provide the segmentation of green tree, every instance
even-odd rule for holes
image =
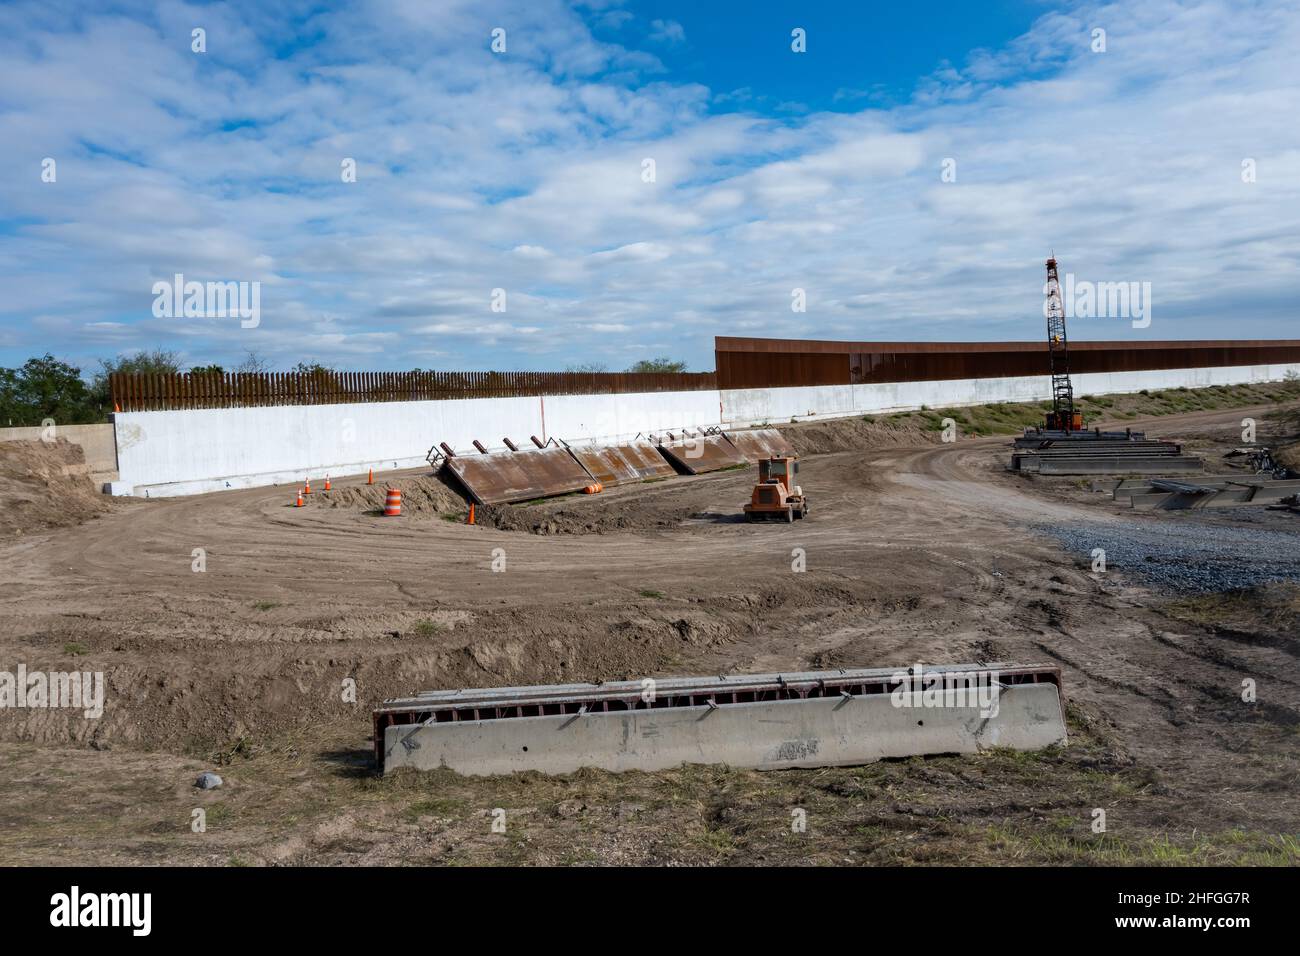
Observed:
[[[24,416],[22,411],[18,394],[18,372],[14,369],[0,367],[0,426],[17,426]]]
[[[338,387],[337,374],[332,367],[316,362],[300,362],[291,370],[302,377],[303,386],[309,394],[326,395],[334,393]]]
[[[189,369],[190,374],[198,374],[219,375],[224,374],[224,369],[222,365],[215,364],[200,366],[194,366]]]
[[[0,415],[6,425],[35,426],[48,417],[60,424],[86,423],[99,420],[100,414],[94,404],[79,369],[48,354],[31,358],[21,368],[0,370]]]
[[[568,364],[564,371],[571,373],[604,373],[608,372],[608,367],[605,363],[595,362]]]
[[[110,376],[115,373],[175,374],[180,371],[179,355],[174,351],[156,348],[151,351],[144,351],[128,356],[122,356],[109,360],[100,360],[101,369],[92,376],[90,391],[92,401],[106,411],[112,411],[112,398],[110,386]]]
[[[627,372],[638,373],[681,373],[687,371],[688,366],[685,361],[674,361],[665,355],[651,359],[643,359],[630,366]]]

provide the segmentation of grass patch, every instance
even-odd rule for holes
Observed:
[[[663,598],[664,594],[659,591],[651,589],[643,589],[638,592],[641,597],[653,599]]]
[[[64,652],[72,656],[82,656],[88,653],[88,648],[83,643],[77,642],[69,642],[64,644]]]
[[[404,812],[405,816],[413,822],[424,816],[435,817],[441,817],[465,812],[468,804],[463,799],[451,798],[430,798],[416,801],[408,806]]]
[[[418,636],[425,637],[429,637],[440,633],[446,630],[446,625],[434,621],[430,619],[421,619],[414,624],[413,629]]]
[[[1178,866],[1294,866],[1300,863],[1300,840],[1289,834],[1274,835],[1249,833],[1235,829],[1213,834],[1196,833],[1186,839],[1176,839],[1167,834],[1137,837],[1127,837],[1111,833],[1093,834],[1089,826],[1081,823],[1069,831],[1028,832],[1011,826],[990,826],[983,829],[982,834],[987,847],[1011,863],[1023,862],[1061,864]]]
[[[1161,607],[1162,613],[1178,621],[1212,629],[1221,628],[1257,634],[1300,635],[1300,584],[1276,582],[1271,584],[1249,589],[1192,596],[1169,601]]]
[[[281,606],[278,602],[264,601],[257,601],[252,606],[255,610],[262,611],[266,611]]]
[[[1131,394],[1088,395],[1076,398],[1075,404],[1087,425],[1107,420],[1114,421],[1276,403],[1300,401],[1300,379],[1275,383],[1217,386],[1195,389],[1180,387],[1162,390],[1145,389]],[[946,419],[952,419],[962,436],[973,437],[1021,433],[1026,427],[1040,426],[1051,407],[1050,401],[1020,403],[1001,403],[934,409],[924,405],[919,410],[864,417],[864,421],[913,424],[926,431],[941,432]]]

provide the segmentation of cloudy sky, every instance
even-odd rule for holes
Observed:
[[[1040,339],[1043,260],[1052,251],[1077,279],[1152,283],[1152,324],[1141,330],[1125,319],[1075,319],[1075,339],[1300,338],[1300,9],[1292,2],[1146,0],[1108,5],[1001,0],[901,3],[376,0],[352,3],[71,3],[43,0],[0,6],[0,365],[47,351],[90,368],[98,357],[163,346],[192,363],[236,364],[250,348],[281,369],[309,359],[348,369],[559,369],[582,362],[618,368],[661,353],[710,369],[714,334],[885,340]],[[261,324],[244,329],[236,318],[155,318],[153,284],[179,273],[188,280],[261,282]],[[792,289],[806,291],[806,313],[792,312]],[[806,30],[806,53],[792,50],[794,29]],[[505,289],[505,311],[493,311],[493,289]],[[206,52],[193,52],[195,28],[205,31]],[[505,52],[492,50],[495,29],[504,30]]]

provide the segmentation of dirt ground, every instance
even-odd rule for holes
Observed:
[[[1265,528],[1300,547],[1300,517],[1131,513],[1074,479],[1029,480],[1006,472],[1007,439],[979,437],[944,446],[918,431],[846,422],[793,428],[813,511],[803,523],[748,526],[738,516],[754,479],[748,470],[669,480],[483,513],[479,526],[464,525],[463,505],[435,477],[398,475],[409,509],[401,519],[380,518],[378,489],[348,479],[296,510],[285,487],[115,505],[91,522],[0,537],[0,669],[104,671],[109,689],[103,718],[89,721],[67,710],[0,710],[0,862],[14,864],[393,864],[1300,863],[1300,587],[1284,580],[1229,594],[1164,593],[1124,567],[1093,573],[1088,556],[1065,548],[1044,526],[1108,529],[1133,521]],[[693,765],[669,772],[467,779],[445,772],[376,778],[371,771],[369,707],[384,698],[437,688],[695,674],[996,661],[1061,665],[1071,742],[1050,752],[919,758],[860,767],[762,773]],[[1242,415],[1260,415],[1264,439],[1297,437],[1269,406],[1122,422],[1220,455],[1238,442]],[[192,784],[208,768],[225,778],[222,788],[201,793]],[[491,832],[493,809],[506,810],[506,833]],[[806,811],[807,832],[791,832],[792,811]],[[792,571],[792,549],[805,550],[807,572]],[[1243,680],[1255,682],[1257,700],[1242,701]],[[505,573],[491,571],[495,548],[506,557]],[[1096,810],[1105,810],[1106,832],[1093,832]]]
[[[112,510],[114,503],[92,486],[88,478],[82,448],[60,437],[53,441],[0,441],[0,539],[43,529],[74,526]]]

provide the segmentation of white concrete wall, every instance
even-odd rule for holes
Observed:
[[[1025,402],[1051,399],[1050,377],[1042,376],[858,385],[815,386],[722,391],[723,421],[730,425],[777,423],[916,409],[925,406],[936,408],[1002,402]],[[1300,364],[1076,374],[1072,376],[1076,396],[1132,392],[1179,387],[1200,387],[1281,380],[1289,370],[1300,374]]]
[[[53,434],[56,438],[62,438],[82,448],[88,473],[112,473],[117,468],[113,430],[111,424],[92,424],[70,425],[56,424]],[[46,434],[46,429],[40,426],[0,428],[0,441],[10,441],[41,440]]]
[[[113,493],[165,496],[262,485],[300,482],[306,477],[339,476],[422,466],[431,446],[444,441],[458,451],[473,453],[472,441],[477,438],[488,448],[504,448],[503,437],[530,448],[529,436],[562,438],[571,443],[608,443],[650,431],[719,424],[719,392],[709,390],[689,392],[481,399],[116,413],[114,423],[120,480],[113,485]]]
[[[571,444],[607,444],[643,433],[722,425],[738,426],[907,410],[1007,401],[1032,401],[1050,398],[1050,381],[1046,375],[1020,378],[738,390],[539,397],[119,413],[113,417],[120,480],[111,485],[113,493],[167,496],[262,485],[299,483],[306,475],[315,479],[422,466],[431,446],[444,441],[462,453],[472,453],[472,440],[479,439],[488,448],[502,448],[504,436],[525,447],[530,435],[560,438]],[[1300,364],[1075,375],[1076,395],[1279,380]]]

